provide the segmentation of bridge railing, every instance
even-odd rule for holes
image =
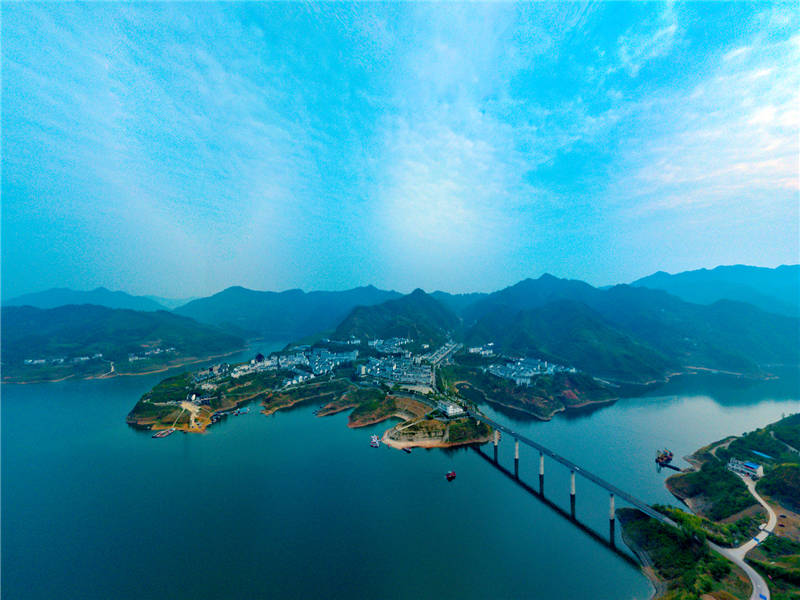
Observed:
[[[544,446],[479,413],[468,409],[468,414],[474,419],[487,423],[496,429],[509,435],[565,466],[575,473],[582,476],[651,517],[670,526],[678,527],[674,521],[654,509],[648,504],[607,481],[599,476],[581,467],[575,463]]]

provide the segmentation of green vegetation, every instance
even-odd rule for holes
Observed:
[[[69,305],[51,309],[40,309],[27,306],[2,308],[3,332],[2,341],[3,379],[22,381],[55,379],[69,375],[87,376],[110,372],[110,361],[114,361],[116,373],[140,372],[179,363],[186,358],[200,358],[232,352],[245,345],[242,339],[212,327],[163,311],[145,312],[90,305]],[[28,359],[44,359],[49,360],[64,358],[64,363],[31,367],[23,363]],[[129,354],[144,356],[147,351],[173,349],[175,351],[152,354],[142,361],[128,361]],[[71,363],[72,358],[85,356],[91,357],[102,353],[102,359],[91,359],[82,363]]]
[[[773,424],[764,428],[744,434],[736,439],[726,448],[719,448],[716,453],[719,459],[726,462],[731,458],[764,464],[765,469],[772,465],[784,462],[794,462],[798,461],[798,455],[787,448],[784,443],[770,435],[770,431],[777,424]],[[769,455],[771,459],[755,454],[754,451]],[[792,431],[793,427],[785,426],[784,431]]]
[[[479,424],[475,419],[467,418],[462,420],[449,422],[448,431],[448,441],[452,443],[459,443],[487,437],[491,432],[491,428],[486,424],[482,422]]]
[[[529,386],[517,386],[513,381],[495,376],[477,367],[455,364],[440,368],[438,372],[440,388],[456,393],[475,404],[488,400],[525,411],[543,419],[547,419],[560,410],[592,402],[607,401],[613,397],[612,390],[585,373],[560,373],[536,377]]]
[[[634,509],[619,509],[617,513],[626,539],[631,545],[647,555],[657,576],[666,582],[666,591],[659,600],[699,600],[703,594],[713,594],[718,598],[749,598],[749,585],[743,583],[727,560],[711,551],[706,544],[704,535],[694,530],[683,527],[676,529],[661,523]]]
[[[420,290],[415,290],[411,294],[373,306],[361,306],[354,309],[337,327],[333,337],[340,339],[346,339],[352,336],[359,338],[385,338],[397,337],[413,339],[419,344],[427,343],[435,347],[442,345],[447,339],[449,333],[457,329],[460,324],[455,314],[431,296]]]
[[[311,335],[314,340],[319,332],[334,329],[355,307],[374,305],[400,296],[397,292],[380,290],[370,286],[335,292],[317,291],[306,293],[298,289],[276,292],[254,291],[235,285],[209,297],[195,300],[175,309],[176,313],[232,331],[240,331],[243,335],[277,340],[300,339]]]
[[[227,376],[215,379],[213,383],[198,384],[194,382],[193,373],[187,372],[164,379],[148,392],[142,396],[128,416],[128,423],[135,426],[146,427],[172,425],[173,421],[182,410],[180,404],[193,394],[206,400],[208,404],[203,406],[204,415],[210,418],[210,414],[216,411],[231,409],[245,401],[266,396],[291,373],[287,371],[272,371],[244,375],[236,379]],[[179,426],[188,420],[188,413],[184,413],[176,424]]]
[[[693,366],[758,374],[760,364],[797,365],[800,361],[799,321],[796,316],[788,317],[764,312],[750,305],[722,300],[706,306],[685,302],[662,291],[622,285],[600,290],[580,281],[565,280],[545,275],[537,280],[529,279],[480,299],[462,311],[465,323],[474,326],[467,331],[467,341],[472,345],[494,340],[504,349],[554,355],[564,359],[558,362],[570,364],[597,375],[616,373],[615,377],[628,381],[646,381],[647,373],[657,373],[660,378],[677,367]]]
[[[659,353],[612,326],[601,315],[580,302],[561,300],[543,306],[517,312],[498,311],[483,318],[471,329],[467,339],[472,343],[483,343],[494,340],[503,351],[511,355],[532,355],[599,375],[619,378],[623,380],[638,382],[660,378],[669,369],[676,366]]]
[[[355,423],[365,420],[379,420],[387,417],[393,414],[397,409],[395,401],[393,397],[388,395],[381,389],[369,388],[357,388],[348,392],[346,396],[349,401],[357,404],[357,406],[350,415],[350,422]]]
[[[800,599],[800,542],[783,537],[770,536],[767,540],[760,545],[757,549],[748,555],[748,560],[756,569],[769,578],[771,597],[775,600],[795,600]]]
[[[280,409],[313,399],[321,404],[330,402],[340,397],[343,393],[351,388],[350,382],[342,379],[336,379],[320,382],[313,380],[305,384],[297,385],[274,394],[270,394],[263,402],[265,412],[270,413]]]
[[[688,473],[675,475],[669,478],[667,483],[670,491],[681,499],[692,498],[702,496],[704,501],[702,511],[703,515],[715,521],[719,521],[742,511],[757,504],[755,500],[739,477],[727,469],[726,464],[716,459],[708,452],[696,458],[703,462],[700,470]]]
[[[795,449],[800,451],[800,412],[785,418],[771,426],[772,430],[776,438],[789,445]]]
[[[796,464],[784,464],[776,466],[774,469],[769,470],[761,480],[757,483],[757,490],[761,493],[765,494],[780,503],[795,511],[800,511],[800,465]]]
[[[182,411],[179,403],[187,398],[187,394],[199,392],[193,385],[191,373],[187,372],[163,380],[147,393],[143,395],[128,415],[127,422],[132,425],[146,427],[154,425],[170,425]]]
[[[700,450],[694,456],[701,464],[699,471],[668,478],[668,488],[679,497],[690,499],[695,511],[706,516],[691,515],[674,508],[659,508],[681,525],[682,529],[701,539],[707,537],[720,545],[737,546],[753,536],[763,518],[749,511],[732,522],[718,523],[756,504],[738,476],[728,471],[725,466],[730,458],[755,461],[764,467],[765,475],[757,482],[757,489],[771,502],[776,502],[796,510],[800,501],[800,466],[797,453],[786,447],[782,440],[795,440],[800,434],[800,415],[792,415],[765,427],[732,439],[728,438]],[[777,530],[748,554],[747,558],[763,575],[768,577],[772,596],[776,600],[800,600],[800,542],[779,535],[784,534],[793,535],[788,527]],[[770,459],[755,455],[754,451],[769,455]],[[780,524],[792,522],[781,517]]]
[[[764,519],[752,515],[742,517],[730,523],[715,522],[705,517],[687,512],[675,507],[663,506],[657,506],[659,511],[666,514],[685,529],[700,537],[706,537],[718,545],[730,547],[738,546],[754,536],[759,530],[759,525]]]

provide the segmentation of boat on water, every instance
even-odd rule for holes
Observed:
[[[412,452],[411,448],[405,447],[403,447],[402,450],[406,453],[410,454]]]
[[[159,431],[152,435],[153,438],[163,438],[168,436],[175,432],[177,430],[173,427],[163,430]]]
[[[379,447],[380,443],[380,441],[377,435],[373,435],[371,436],[370,445],[372,447]]]
[[[670,463],[674,456],[673,452],[668,449],[662,450],[657,450],[656,455],[655,461],[658,466],[664,466]]]
[[[454,471],[449,471],[445,476],[448,482],[449,481],[453,481],[456,477],[456,472]]]

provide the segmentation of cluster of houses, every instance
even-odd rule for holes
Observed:
[[[236,366],[231,370],[230,374],[234,379],[253,373],[281,369],[294,371],[294,376],[286,381],[285,385],[297,384],[317,376],[323,375],[331,372],[340,365],[354,362],[358,357],[358,350],[343,352],[334,352],[326,348],[310,348],[306,346],[296,347],[294,352],[286,354],[275,354],[265,357],[260,353],[248,363]]]
[[[220,363],[210,367],[202,369],[193,373],[192,378],[194,383],[200,383],[221,377],[228,376],[231,372],[231,366],[227,363]]]
[[[463,346],[462,345],[451,341],[437,349],[421,356],[420,359],[433,365],[436,366],[445,361]]]
[[[523,386],[529,386],[535,378],[541,375],[550,375],[561,372],[575,373],[577,369],[555,364],[535,358],[519,358],[506,363],[496,364],[491,365],[485,370],[494,375],[503,378],[513,380],[516,385]]]
[[[24,360],[24,364],[28,366],[43,365],[49,364],[51,365],[74,364],[78,364],[92,360],[98,360],[103,358],[103,353],[96,353],[91,355],[73,357],[69,358],[65,357],[26,359]]]
[[[490,357],[495,356],[495,345],[493,341],[482,346],[468,347],[468,354],[479,355],[483,357]]]
[[[409,352],[399,356],[394,355],[378,358],[370,357],[366,365],[361,365],[357,370],[357,375],[364,377],[372,377],[376,379],[397,383],[420,386],[434,386],[434,373],[431,365],[421,362],[420,357],[412,357]]]
[[[145,360],[164,353],[169,353],[177,351],[174,347],[164,348],[158,348],[153,349],[139,353],[128,353],[128,361],[133,362],[141,360]]]
[[[411,342],[411,339],[394,337],[385,340],[379,339],[369,340],[367,344],[378,352],[385,354],[400,354],[404,352],[403,346]]]

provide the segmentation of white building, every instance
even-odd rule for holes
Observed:
[[[734,472],[749,476],[753,479],[757,479],[763,477],[763,466],[749,461],[741,461],[734,458],[731,458],[728,464],[728,469]]]
[[[465,414],[465,412],[462,407],[457,404],[451,402],[443,401],[439,401],[438,404],[439,409],[443,411],[448,418],[452,418],[461,416]]]

